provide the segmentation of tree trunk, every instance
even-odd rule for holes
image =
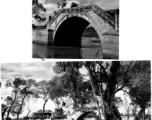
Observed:
[[[18,120],[21,110],[22,112],[22,107],[24,102],[24,98],[25,99],[27,95],[25,95],[22,100],[22,101],[19,112],[17,114],[17,120]]]
[[[96,95],[95,92],[93,85],[92,79],[92,75],[89,68],[87,67],[90,78],[91,88],[92,86],[92,91],[96,100],[98,108],[99,115],[99,119],[102,120],[101,115],[99,103]]]
[[[11,104],[10,108],[8,109],[7,116],[7,120],[9,118],[9,114],[11,110],[12,106],[12,105],[15,103]]]
[[[108,78],[107,76],[107,85],[106,89],[104,93],[104,102],[106,105],[105,113],[106,113],[107,120],[122,120],[121,116],[116,106],[115,105],[114,96],[115,98],[115,94],[117,87],[116,89],[117,81],[117,71],[118,71],[120,66],[120,62],[116,61],[118,62],[114,62],[114,60],[111,65],[111,66],[110,70],[111,74]]]
[[[122,120],[121,116],[116,106],[115,107],[114,97],[113,93],[114,95],[114,91],[112,87],[113,86],[108,85],[106,89],[106,92],[104,93],[103,102],[104,100],[105,110],[105,115],[107,118],[107,120]]]
[[[26,120],[28,120],[28,116],[31,111],[32,110],[29,110],[26,116]]]
[[[111,104],[109,106],[106,102],[105,100],[106,107],[105,112],[105,113],[107,120],[122,120],[121,116],[116,106]]]
[[[145,111],[145,108],[141,108],[137,115],[135,116],[134,120],[138,120],[142,117],[145,117],[145,115],[142,116],[142,115]],[[143,120],[144,120],[144,119],[143,118]]]
[[[9,108],[5,108],[3,112],[2,113],[2,120],[4,120],[4,116],[6,112],[6,110]]]
[[[15,97],[14,100],[8,110],[7,115],[7,120],[9,118],[9,114],[14,103],[15,103],[17,95],[17,93],[15,93]]]
[[[145,108],[143,108],[143,120],[145,120]]]
[[[104,115],[104,120],[107,120],[105,113],[105,104],[103,98],[103,94],[102,87],[101,89],[98,83],[100,93],[100,97],[102,101],[101,108],[102,106],[101,110],[102,108],[103,117]]]
[[[43,115],[45,110],[45,106],[48,100],[45,100],[44,104],[43,105],[43,111],[41,120],[43,120]]]

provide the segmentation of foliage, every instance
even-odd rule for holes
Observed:
[[[47,90],[49,93],[51,99],[53,100],[54,99],[58,99],[58,97],[64,96],[65,92],[63,89],[62,84],[61,80],[60,82],[60,77],[55,76],[53,79],[48,82],[49,86],[50,86],[52,87],[48,87]]]
[[[74,104],[74,108],[80,111],[81,107],[85,107],[84,105],[89,103],[92,95],[91,88],[89,81],[85,81],[81,75],[79,71],[80,70],[75,67],[75,68],[69,66],[68,71],[61,76],[57,76],[56,75],[55,80],[50,81],[50,84],[52,84],[50,90],[51,88],[54,93],[53,99],[54,98],[65,97],[67,96],[73,100]],[[64,71],[64,67],[58,68],[60,67],[54,67],[54,71],[58,74],[62,74]],[[52,93],[51,96],[53,95]],[[69,64],[70,66],[70,63]],[[68,65],[67,66],[68,68]],[[53,86],[55,87],[52,87]]]
[[[72,8],[73,7],[78,7],[78,4],[74,2],[72,2],[70,7]]]
[[[67,2],[66,0],[62,0],[62,3],[58,2],[57,3],[58,8],[64,8],[66,6]]]
[[[136,83],[132,86],[130,88],[129,94],[131,99],[133,103],[139,105],[141,107],[149,107],[150,98],[151,98],[150,82],[150,73],[143,73],[143,74],[141,73],[138,79],[135,80]]]
[[[130,97],[133,102],[138,105],[142,107],[147,107],[148,106],[149,108],[150,97],[151,99],[150,85],[150,81],[147,81],[147,83],[144,79],[144,81],[139,81],[136,85],[131,87],[130,90]]]
[[[48,86],[47,81],[43,80],[41,80],[41,81],[36,83],[36,87],[35,92],[36,92],[38,96],[36,97],[41,98],[43,98],[43,100],[48,99],[48,97],[47,86],[48,88],[47,84]]]
[[[56,119],[65,119],[66,118],[65,111],[61,108],[63,107],[59,108],[56,108],[55,111],[53,118]]]
[[[151,86],[151,82],[150,77],[151,79],[150,70],[150,63],[148,62],[146,62],[139,67],[137,72],[136,73],[137,78],[133,81],[132,86],[130,86],[129,90],[129,94],[132,101],[135,106],[139,106],[140,108],[140,110],[135,118],[136,119],[137,119],[141,117],[145,117],[145,109],[150,107],[151,101],[151,89],[150,84]]]
[[[18,109],[18,112],[16,112],[17,114],[17,120],[19,118],[20,112],[22,111],[22,107],[25,105],[25,99],[30,96],[34,96],[32,95],[36,93],[33,92],[33,88],[35,85],[35,81],[32,79],[28,79],[30,80],[26,80],[26,82],[24,88],[20,90],[20,96],[21,100],[20,101],[20,105]]]
[[[46,20],[45,16],[43,19],[40,15],[41,12],[46,12],[46,10],[42,4],[38,3],[38,0],[33,0],[32,3],[32,15],[37,21],[41,23],[42,22],[46,21]]]

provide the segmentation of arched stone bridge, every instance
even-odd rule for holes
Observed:
[[[72,116],[72,120],[85,120],[85,119],[88,115],[92,115],[89,117],[94,118],[96,119],[94,120],[99,120],[99,116],[95,113],[97,112],[91,111],[87,111],[85,112],[81,112],[73,118]],[[102,118],[103,118],[103,117],[102,116]]]
[[[100,39],[102,50],[104,55],[105,54],[114,55],[118,57],[119,51],[119,40],[114,38],[114,40],[110,39],[103,35],[116,31],[117,29],[118,31],[118,17],[119,19],[117,12],[114,11],[112,14],[110,12],[106,11],[103,10],[103,9],[96,5],[87,5],[89,6],[76,7],[72,8],[62,9],[55,13],[56,14],[52,17],[47,26],[48,34],[48,40],[44,43],[51,46],[61,46],[80,47],[81,45],[81,38],[84,31],[89,24],[91,24],[94,28],[98,35]]]

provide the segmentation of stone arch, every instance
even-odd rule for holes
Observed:
[[[98,35],[100,39],[101,45],[101,49],[102,47],[102,41],[103,39],[102,34],[99,27],[96,23],[89,15],[85,14],[82,14],[78,13],[80,14],[72,13],[74,14],[69,14],[64,16],[58,23],[54,32],[53,37],[53,45],[62,46],[79,47],[81,46],[81,37],[83,32],[90,23],[94,28]],[[64,41],[61,41],[62,40]]]
[[[79,115],[76,120],[84,120],[85,117],[90,114],[94,115],[95,118],[98,119],[98,117],[95,112],[91,111],[87,111],[89,112],[83,112],[81,115],[80,113],[80,117]]]

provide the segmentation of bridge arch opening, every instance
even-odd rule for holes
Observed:
[[[82,43],[84,40],[82,41],[83,38],[82,38],[85,32],[84,32],[86,29],[90,24],[90,22],[83,18],[77,16],[73,16],[73,17],[68,18],[61,23],[57,29],[55,33],[54,38],[53,46],[57,46],[74,47],[82,47]],[[95,30],[94,28],[94,32],[96,32]],[[87,36],[87,34],[84,35]],[[100,43],[100,40],[99,41]],[[100,44],[101,46],[101,43]]]
[[[87,111],[89,112],[84,112],[75,119],[76,120],[86,120],[86,118],[91,118],[89,119],[95,120],[99,120],[99,118],[96,113],[92,111]],[[93,119],[93,118],[94,118],[95,119]]]

